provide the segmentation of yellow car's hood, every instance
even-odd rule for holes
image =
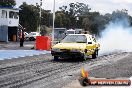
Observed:
[[[85,49],[86,48],[86,44],[84,43],[59,43],[55,45],[51,48],[53,48],[66,49]]]

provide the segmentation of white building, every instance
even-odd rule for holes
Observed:
[[[20,9],[19,8],[5,7],[0,7],[0,41],[5,41],[6,42],[10,41],[14,41],[18,40],[17,35],[18,37],[18,33],[19,19],[19,11]]]

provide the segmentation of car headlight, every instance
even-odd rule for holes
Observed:
[[[80,52],[80,50],[76,49],[72,49],[71,52]]]
[[[59,52],[61,50],[58,48],[52,48],[52,52],[53,51]]]

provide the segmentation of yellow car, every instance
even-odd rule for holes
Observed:
[[[58,60],[60,58],[58,57],[65,58],[82,58],[80,59],[85,60],[88,58],[86,57],[92,55],[92,58],[95,59],[98,55],[98,51],[100,47],[100,45],[96,42],[95,38],[92,37],[92,35],[86,34],[70,34],[66,36],[61,42],[62,43],[59,43],[53,46],[51,50],[52,57],[53,56],[54,56],[54,60]]]

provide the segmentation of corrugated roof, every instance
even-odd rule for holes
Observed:
[[[10,6],[0,6],[0,9],[11,9],[16,10],[20,10],[22,9]]]

